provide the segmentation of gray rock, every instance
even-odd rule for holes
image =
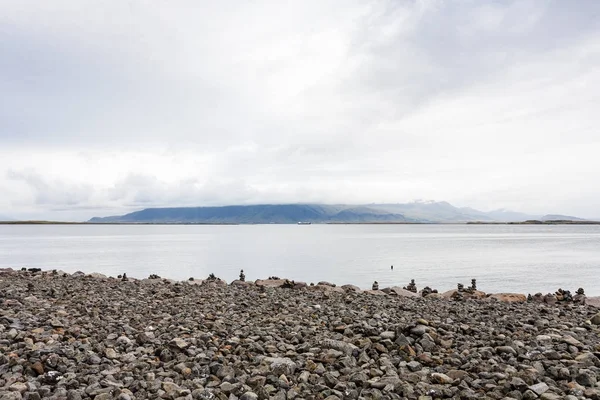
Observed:
[[[169,344],[178,349],[184,349],[189,346],[188,345],[188,344],[184,339],[180,338],[174,338]]]
[[[3,392],[5,393],[0,392],[0,400],[19,400],[23,399],[23,398],[20,392]]]
[[[325,348],[335,349],[344,353],[347,355],[352,355],[354,351],[358,349],[358,347],[350,343],[345,342],[337,340],[326,339],[321,342],[322,347]]]
[[[385,331],[381,333],[380,336],[383,339],[387,339],[394,340],[396,336],[396,333],[393,331]]]
[[[543,382],[542,382],[529,386],[528,390],[529,389],[530,390],[539,396],[540,396],[548,390],[549,390],[549,388],[547,384]]]
[[[592,387],[596,385],[597,379],[596,374],[591,371],[587,369],[580,369],[578,374],[576,377],[576,381],[581,385],[587,387]]]
[[[420,362],[414,361],[412,361],[408,363],[407,364],[408,369],[412,372],[420,371],[423,367]]]
[[[504,354],[517,355],[517,352],[513,347],[509,346],[498,346],[500,347],[496,347],[496,352],[499,354]]]
[[[454,381],[450,377],[442,373],[432,373],[431,376],[431,381],[435,383],[442,384],[450,384]]]
[[[297,367],[295,363],[291,359],[287,358],[265,358],[265,361],[269,362],[271,369],[275,375],[282,375],[280,374],[289,375],[293,375]]]

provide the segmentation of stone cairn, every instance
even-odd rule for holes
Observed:
[[[412,278],[410,282],[406,287],[402,288],[406,290],[407,290],[414,293],[417,293],[417,289],[414,278],[413,280]]]
[[[379,290],[379,285],[377,281],[374,281],[374,282],[372,286],[372,290]]]
[[[41,268],[28,268],[24,267],[20,269],[22,270],[20,271],[25,272],[29,272],[35,274],[42,271]]]
[[[464,296],[465,290],[464,285],[461,283],[457,283],[457,290],[451,297],[452,299],[456,301],[460,301],[464,300]]]
[[[283,284],[282,287],[283,288],[293,289],[295,286],[295,281],[293,280],[291,281],[287,279],[285,279]]]
[[[161,277],[159,275],[155,274],[151,274],[148,279],[161,279]]]
[[[469,289],[473,292],[477,290],[476,283],[476,279],[472,279],[471,282],[471,286],[467,289]]]
[[[528,294],[527,300],[530,302],[547,303],[545,304],[553,305],[559,303],[571,303],[584,305],[586,302],[586,298],[585,293],[583,288],[579,288],[574,296],[573,296],[569,290],[564,290],[560,287],[554,294],[550,293],[544,295],[541,293],[537,293],[534,295]]]
[[[432,289],[428,286],[424,287],[421,293],[423,298],[429,295],[430,294],[434,293],[438,293],[438,290],[436,289]]]
[[[240,281],[245,282],[245,275],[243,269],[240,272],[239,279]]]
[[[477,290],[476,283],[476,279],[472,279],[471,282],[471,286],[465,288],[463,284],[458,282],[457,286],[457,290],[452,296],[453,299],[457,300],[461,300],[463,299],[465,294],[472,294]]]
[[[584,305],[586,302],[586,297],[583,288],[579,288],[576,292],[576,294],[577,295],[573,296],[573,302],[576,303]]]
[[[568,302],[574,301],[570,291],[568,290],[564,290],[560,287],[555,293],[555,294],[557,301]]]

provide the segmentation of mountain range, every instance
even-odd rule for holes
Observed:
[[[214,207],[149,208],[119,216],[95,217],[89,220],[90,223],[185,223],[230,224],[293,223],[301,222],[322,223],[454,223],[477,222],[519,222],[529,220],[563,220],[582,221],[576,217],[560,215],[533,215],[505,210],[485,212],[466,207],[458,208],[447,202],[419,201],[410,203],[396,204],[340,205],[308,204],[285,204],[241,205]]]

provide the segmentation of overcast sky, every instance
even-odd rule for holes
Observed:
[[[0,0],[0,214],[14,218],[81,219],[127,212],[151,206],[189,206],[294,202],[354,203],[406,202],[418,199],[446,200],[455,205],[489,210],[500,208],[537,213],[559,213],[600,218],[600,0],[435,1],[305,0],[300,1],[32,0]]]

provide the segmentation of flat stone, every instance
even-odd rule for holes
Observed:
[[[393,331],[385,331],[381,333],[380,336],[383,339],[387,339],[394,340],[396,336],[396,333]]]
[[[500,346],[496,348],[496,353],[501,354],[507,354],[516,355],[517,353],[517,352],[513,347],[509,346]]]
[[[495,293],[497,294],[493,294],[486,296],[490,299],[495,299],[499,301],[504,302],[512,303],[514,302],[519,303],[523,303],[527,301],[527,297],[523,294],[513,293]]]
[[[410,361],[407,365],[408,369],[412,372],[420,371],[423,367],[419,362],[415,361]]]
[[[25,393],[28,389],[27,385],[25,383],[19,382],[15,382],[17,383],[14,383],[9,386],[9,390],[14,392]]]
[[[540,396],[540,400],[559,400],[563,399],[563,397],[551,392],[545,392]]]
[[[547,384],[543,382],[542,382],[529,386],[529,388],[528,389],[532,391],[539,396],[540,396],[544,393],[549,390],[549,388]]]
[[[118,358],[118,355],[116,351],[112,348],[106,348],[105,351],[105,356],[110,359],[114,359]]]
[[[431,377],[432,382],[440,384],[451,384],[454,380],[445,374],[441,373],[433,373],[432,372]]]
[[[359,348],[353,344],[342,341],[329,339],[324,339],[321,343],[322,347],[327,349],[328,348],[337,350],[342,352],[347,355],[352,355],[354,351]]]
[[[184,349],[188,347],[189,345],[184,339],[180,338],[175,338],[169,343],[173,346],[179,349]]]
[[[561,341],[570,345],[575,346],[579,348],[583,347],[583,345],[580,341],[576,339],[571,336],[564,336]]]

